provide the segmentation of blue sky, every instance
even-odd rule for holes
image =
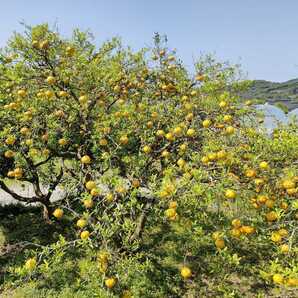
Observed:
[[[180,57],[184,60],[186,65],[190,66],[194,58],[198,57],[201,53],[214,53],[220,59],[242,64],[243,71],[248,73],[248,78],[282,81],[298,77],[298,16],[298,0],[204,0],[97,0],[51,0],[47,1],[33,0],[2,0],[0,8],[0,47],[4,46],[13,31],[23,31],[22,27],[19,23],[23,20],[30,25],[46,22],[53,24],[57,23],[60,31],[65,36],[69,35],[74,27],[91,30],[99,42],[116,35],[121,37],[125,43],[135,48],[139,48],[151,44],[154,32],[159,32],[168,36],[170,46],[177,49]]]

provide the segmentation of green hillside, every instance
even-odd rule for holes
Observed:
[[[252,84],[249,90],[243,95],[247,98],[259,99],[274,104],[278,104],[282,103],[290,110],[298,107],[298,79],[294,79],[281,83],[273,82],[262,80],[258,80],[252,81]]]

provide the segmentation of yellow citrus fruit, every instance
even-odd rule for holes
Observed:
[[[97,188],[92,188],[90,192],[91,196],[93,196],[93,197],[97,196],[101,193],[99,189]]]
[[[63,146],[67,145],[68,141],[66,139],[62,138],[58,140],[58,144],[62,146]]]
[[[7,150],[7,152],[6,150],[4,154],[5,158],[10,158],[14,157],[15,154],[16,153],[11,150]]]
[[[28,259],[25,263],[25,268],[29,271],[33,271],[36,267],[37,263],[36,258],[32,258]]]
[[[16,141],[16,138],[13,136],[8,136],[5,141],[6,144],[9,145],[14,145]]]
[[[280,251],[283,253],[288,253],[289,251],[289,246],[287,244],[284,244],[280,245]]]
[[[165,134],[166,133],[162,130],[157,130],[156,135],[156,136],[160,138],[164,136]]]
[[[227,189],[225,193],[226,198],[232,199],[236,198],[236,192],[235,191],[231,189]]]
[[[280,274],[274,274],[272,277],[273,282],[277,284],[282,284],[284,280],[283,276]]]
[[[58,208],[54,210],[53,215],[55,217],[58,219],[61,219],[63,217],[64,213],[62,209]]]
[[[190,268],[186,266],[183,266],[180,271],[181,276],[185,279],[189,279],[192,275],[192,272]]]
[[[127,136],[121,136],[119,141],[120,141],[121,144],[124,145],[128,144],[129,140]]]
[[[136,188],[140,187],[140,181],[137,179],[133,179],[132,181],[132,185],[135,189]]]
[[[84,206],[87,208],[92,208],[94,205],[94,203],[92,199],[85,199],[83,202]]]
[[[223,249],[225,247],[225,243],[223,239],[219,238],[215,240],[215,246],[219,249]]]
[[[79,219],[76,224],[78,226],[76,227],[83,228],[87,225],[87,220],[83,219]]]
[[[278,232],[282,237],[286,237],[288,235],[288,231],[284,228],[282,228],[278,230]]]
[[[194,137],[196,133],[197,132],[193,129],[191,128],[187,130],[186,135],[189,137]]]
[[[89,180],[91,181],[86,182],[85,186],[87,190],[92,190],[90,189],[96,188],[96,184],[95,181]]]
[[[246,169],[245,175],[246,177],[251,178],[255,177],[256,175],[256,171],[252,169],[248,169],[247,171]]]
[[[228,106],[228,103],[225,101],[220,101],[219,103],[219,107],[224,108]]]
[[[114,196],[113,193],[109,193],[106,195],[106,199],[108,202],[112,202],[114,200]]]
[[[235,128],[231,126],[229,126],[225,129],[225,133],[229,135],[233,134],[235,132]]]
[[[295,181],[294,181],[290,179],[286,179],[288,180],[284,180],[282,184],[282,187],[285,189],[291,189],[295,188]]]
[[[110,289],[114,287],[116,284],[116,279],[112,277],[107,279],[106,278],[105,283],[106,287]]]
[[[102,146],[107,146],[108,142],[107,139],[103,138],[101,140],[100,138],[99,144]]]
[[[176,214],[176,209],[174,208],[170,208],[165,211],[165,216],[168,218],[174,217]]]
[[[291,287],[297,287],[298,285],[298,278],[289,278],[286,282],[287,285]]]
[[[232,226],[236,228],[237,228],[241,227],[241,223],[240,219],[236,219],[232,220]]]
[[[143,151],[145,154],[149,154],[152,150],[150,146],[147,145],[143,147]]]
[[[262,161],[262,163],[261,161],[259,165],[260,169],[264,170],[268,170],[269,169],[269,165],[268,162],[264,161]]]
[[[173,134],[169,132],[169,133],[166,134],[165,137],[168,141],[174,141],[175,139],[174,135]]]
[[[86,230],[87,231],[82,231],[80,234],[80,238],[83,240],[85,240],[89,238],[90,234],[90,232]]]
[[[274,211],[272,211],[268,213],[267,212],[266,217],[267,221],[272,222],[277,220],[278,218],[278,214]]]
[[[202,126],[205,128],[206,128],[210,127],[211,123],[211,120],[210,119],[206,119],[202,122]]]
[[[169,202],[169,209],[176,209],[178,205],[176,201],[173,201]]]
[[[223,120],[225,122],[231,122],[233,118],[231,115],[224,115]]]
[[[255,232],[255,228],[251,226],[242,226],[240,229],[241,232],[248,235],[253,233]]]
[[[277,243],[280,242],[281,242],[282,238],[282,236],[277,232],[273,232],[271,235],[271,239],[272,241]]]
[[[25,97],[27,95],[27,91],[23,89],[19,89],[21,90],[18,90],[17,95],[20,97]]]
[[[84,155],[81,159],[81,162],[84,164],[90,164],[91,163],[91,159],[88,155]]]
[[[55,77],[51,76],[48,76],[46,80],[47,83],[51,85],[53,85],[56,81]]]

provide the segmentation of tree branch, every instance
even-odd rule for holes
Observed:
[[[24,197],[20,195],[19,195],[12,190],[8,188],[6,184],[1,180],[0,181],[0,188],[13,197],[15,200],[27,203],[40,202],[41,202],[41,199],[39,197],[35,196],[28,198],[29,197]]]
[[[141,238],[146,222],[148,213],[155,200],[154,198],[150,198],[145,205],[138,219],[136,228],[133,234],[130,238],[130,242],[132,242],[140,238]]]
[[[56,177],[55,181],[54,181],[50,184],[48,192],[44,199],[45,201],[49,201],[50,198],[53,192],[57,186],[60,182],[64,172],[62,167],[61,167],[59,175]]]

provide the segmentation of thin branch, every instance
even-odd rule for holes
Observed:
[[[56,177],[55,181],[54,181],[50,184],[49,189],[47,195],[46,195],[44,200],[46,201],[50,201],[49,200],[53,192],[57,186],[60,182],[64,172],[62,167],[61,167],[59,175]]]
[[[38,202],[40,202],[41,201],[39,197],[35,196],[28,198],[29,197],[24,197],[20,195],[19,195],[12,190],[8,188],[6,184],[1,180],[0,181],[0,188],[13,197],[15,200],[27,203]]]
[[[131,243],[132,242],[140,238],[141,237],[144,230],[145,224],[146,224],[147,216],[151,207],[155,201],[155,199],[154,198],[150,198],[145,205],[142,212],[139,217],[138,220],[136,228],[133,234],[130,238]]]

